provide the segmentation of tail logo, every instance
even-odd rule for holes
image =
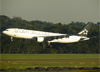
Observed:
[[[77,34],[83,35],[87,35],[88,34],[88,30],[86,29],[83,30],[79,33]]]

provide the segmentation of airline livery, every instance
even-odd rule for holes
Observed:
[[[9,36],[11,36],[11,41],[13,41],[13,37],[27,39],[34,39],[38,42],[48,41],[46,42],[51,43],[55,42],[60,43],[70,43],[82,41],[91,39],[87,37],[87,35],[92,24],[88,23],[90,24],[88,24],[78,33],[74,35],[57,33],[47,32],[42,31],[30,30],[25,29],[13,28],[9,28],[3,31],[3,33]]]

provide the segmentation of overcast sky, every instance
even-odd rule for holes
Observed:
[[[67,24],[71,22],[72,21],[77,22],[77,21],[81,22],[85,22],[86,23],[90,21],[91,22],[97,23],[99,20],[99,0],[1,0],[1,15],[6,15],[10,17],[11,18],[15,16],[20,17],[23,19],[30,21],[35,20],[46,21],[48,22],[59,23],[59,22]]]

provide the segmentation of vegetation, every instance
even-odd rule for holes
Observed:
[[[68,70],[69,69],[74,67],[75,68],[80,68],[85,67],[83,68],[89,67],[90,69],[94,67],[100,68],[98,67],[100,67],[99,62],[99,54],[1,54],[1,58],[0,63],[1,65],[1,69],[14,69],[12,68],[16,69],[20,69],[33,68],[42,68],[40,67],[44,68],[48,69],[47,68],[51,69],[50,68],[52,69],[57,67],[62,68],[64,68]],[[82,57],[83,55],[83,59]]]
[[[29,71],[34,72],[99,72],[99,68],[93,67],[95,68],[88,68],[90,67],[83,68],[85,67],[80,68],[76,68],[72,67],[73,68],[66,67],[62,68],[58,67],[50,67],[46,68],[40,67],[35,67],[37,68],[33,68],[19,69],[0,69],[1,72],[14,72],[12,71],[17,72],[31,72]]]
[[[14,41],[12,42],[10,41],[10,37],[3,34],[2,35],[2,31],[8,28],[19,28],[35,30],[39,30],[43,31],[54,32],[68,34],[78,33],[82,28],[85,24],[86,23],[80,22],[72,22],[68,24],[56,23],[56,24],[49,22],[44,22],[36,20],[37,21],[28,21],[21,19],[23,18],[18,17],[10,18],[6,16],[2,15],[0,17],[0,24],[1,22],[0,31],[1,32],[0,35],[1,44],[0,47],[0,53],[5,54],[45,54],[43,53],[52,54],[61,54],[65,53],[69,54],[74,53],[78,54],[81,53],[90,54],[94,54],[99,53],[99,22],[96,24],[93,23],[93,25],[90,32],[89,31],[89,35],[88,35],[91,39],[87,41],[84,41],[76,43],[66,44],[56,43],[52,43],[52,47],[48,46],[49,45],[45,42],[39,43],[33,40],[26,40],[14,38]]]
[[[54,59],[52,58],[57,59],[62,59],[75,58],[83,58],[81,59],[86,58],[99,58],[99,54],[1,54],[0,58],[3,59],[15,59],[13,58],[20,59],[26,59],[24,58],[31,59]]]

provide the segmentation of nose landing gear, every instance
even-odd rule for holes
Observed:
[[[11,41],[13,41],[13,37],[11,37]]]

